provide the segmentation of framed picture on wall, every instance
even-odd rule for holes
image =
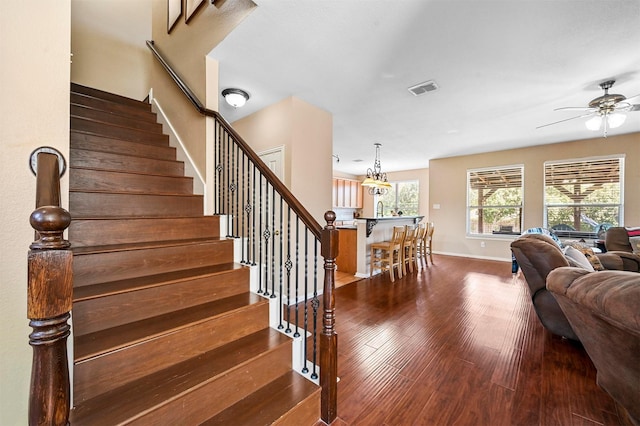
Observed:
[[[185,22],[189,23],[187,22],[192,18],[205,2],[205,0],[186,0],[186,5]]]
[[[182,0],[167,0],[168,8],[168,33],[170,33],[173,28],[182,14]]]

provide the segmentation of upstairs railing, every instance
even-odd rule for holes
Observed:
[[[241,262],[256,268],[257,280],[252,289],[278,304],[278,318],[271,321],[278,329],[300,340],[304,357],[297,369],[312,379],[319,378],[321,389],[321,419],[330,424],[337,416],[337,335],[335,331],[335,312],[334,289],[335,259],[338,253],[338,234],[334,225],[335,213],[328,211],[325,215],[326,227],[322,227],[272,171],[226,121],[218,112],[207,109],[162,56],[152,41],[147,41],[147,45],[156,58],[199,113],[215,120],[214,166],[214,213],[229,217],[226,227],[227,237],[239,238]],[[318,265],[319,253],[324,257],[323,287],[319,289]],[[322,291],[322,330],[318,332],[319,295]]]
[[[64,172],[66,165],[63,155],[53,148],[45,147],[36,150],[32,153],[30,161],[32,171],[36,174],[36,208],[30,217],[30,222],[36,233],[35,240],[30,246],[28,257],[28,289],[27,312],[33,332],[29,335],[29,342],[33,349],[29,407],[29,425],[67,425],[70,406],[70,387],[66,339],[70,333],[69,318],[72,305],[72,254],[69,242],[64,240],[63,233],[71,221],[70,213],[60,207],[60,177]]]

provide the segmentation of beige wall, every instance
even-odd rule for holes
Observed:
[[[285,184],[316,219],[324,227],[324,213],[332,207],[332,118],[331,114],[295,97],[290,97],[233,123],[234,128],[257,153],[281,146],[285,146],[285,162],[284,166]]]
[[[207,93],[217,92],[219,88],[207,88],[207,81],[213,83],[212,79],[207,78],[206,55],[252,11],[256,4],[249,0],[240,0],[216,2],[214,6],[208,0],[186,25],[183,14],[169,35],[167,31],[167,0],[152,0],[152,36],[157,48],[204,105],[207,101]],[[201,176],[206,176],[206,121],[187,100],[157,61],[153,59],[151,79],[154,97],[162,107],[171,122]]]
[[[151,0],[112,0],[106,1],[72,0],[71,5],[71,47],[73,55],[73,62],[71,68],[71,81],[80,84],[141,100],[147,96],[150,88],[150,74],[151,58],[145,42],[151,38]]]
[[[36,148],[45,145],[56,147],[68,158],[69,141],[70,7],[70,0],[25,0],[21,1],[0,1],[0,51],[3,59],[0,68],[0,138],[2,164],[0,168],[0,178],[2,182],[2,213],[3,233],[6,243],[0,259],[0,311],[3,317],[0,351],[0,425],[26,425],[32,350],[28,344],[29,326],[26,312],[27,260],[28,245],[33,241],[33,231],[29,224],[29,217],[35,206],[35,179],[28,167],[29,154]],[[62,187],[63,205],[67,206],[68,181],[66,173]]]
[[[545,161],[582,158],[618,154],[625,154],[624,222],[628,225],[640,225],[640,198],[637,194],[640,183],[640,132],[625,135],[555,144],[434,160],[430,161],[430,219],[436,226],[434,237],[434,251],[444,253],[500,259],[510,259],[510,238],[470,238],[466,236],[466,169],[520,164],[524,164],[524,198],[523,229],[543,225],[543,165]],[[439,204],[441,209],[433,209],[433,204]],[[485,242],[485,248],[481,247],[481,242]]]

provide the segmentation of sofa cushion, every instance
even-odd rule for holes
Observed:
[[[583,253],[583,252],[570,245],[568,245],[563,249],[564,255],[568,258],[569,262],[576,266],[584,269],[591,272],[595,271],[595,270],[591,263]]]
[[[580,242],[571,242],[566,245],[573,247],[582,253],[590,263],[595,271],[601,271],[605,270],[605,269],[598,258],[594,253],[591,247],[584,243]]]

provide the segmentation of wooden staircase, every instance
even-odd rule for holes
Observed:
[[[193,180],[184,176],[184,164],[178,161],[149,104],[73,84],[71,98],[70,209],[73,220],[68,232],[74,254],[73,329],[74,340],[73,405],[71,425],[143,424],[148,425],[220,425],[316,424],[320,415],[320,388],[291,370],[291,339],[268,327],[268,300],[249,292],[249,268],[233,262],[233,240],[220,236],[219,216],[203,216],[203,196],[192,194]]]

